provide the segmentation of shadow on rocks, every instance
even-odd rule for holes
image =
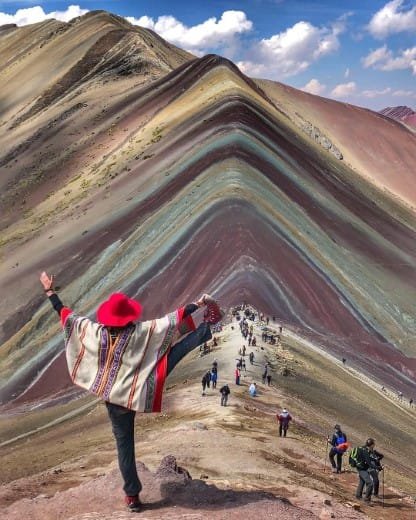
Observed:
[[[244,490],[240,491],[229,489],[220,489],[213,484],[209,484],[202,480],[198,479],[193,480],[188,471],[177,465],[175,457],[171,455],[167,455],[161,462],[160,466],[154,475],[155,479],[159,481],[160,487],[161,500],[152,504],[146,504],[145,509],[154,509],[164,506],[183,506],[189,508],[215,510],[234,507],[249,504],[258,501],[269,500],[278,501],[282,503],[290,504],[289,500],[282,498],[276,498],[276,496],[270,493],[258,491],[248,491]]]

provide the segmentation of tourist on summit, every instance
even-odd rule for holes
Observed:
[[[230,393],[230,389],[228,385],[229,384],[224,384],[222,388],[220,389],[221,397],[221,406],[227,406],[228,397]]]
[[[348,448],[347,437],[345,433],[341,429],[340,425],[336,424],[334,427],[334,433],[332,438],[327,437],[327,442],[332,446],[329,453],[329,458],[333,469],[331,470],[335,473],[341,473],[342,467],[342,458],[344,454]],[[336,456],[336,462],[334,461]]]
[[[141,509],[141,503],[138,496],[142,488],[136,469],[134,431],[135,412],[160,412],[164,383],[167,376],[185,355],[211,338],[210,324],[214,324],[222,319],[222,313],[215,301],[209,295],[203,295],[198,301],[180,308],[162,318],[140,322],[141,304],[121,293],[114,293],[97,309],[97,321],[76,314],[62,303],[53,286],[54,278],[43,272],[40,276],[40,281],[54,309],[59,314],[64,331],[68,369],[74,383],[103,399],[106,404],[117,448],[119,466],[124,482],[125,501],[129,510],[137,512]],[[203,323],[195,327],[191,314],[201,306],[206,306]]]
[[[285,408],[284,407],[281,413],[276,415],[277,420],[279,423],[279,436],[282,437],[282,433],[285,438],[289,427],[289,424],[292,419],[292,418],[287,409]]]

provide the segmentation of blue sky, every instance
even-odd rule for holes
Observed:
[[[332,0],[267,0],[143,1],[107,1],[85,0],[75,4],[63,0],[53,1],[0,1],[0,24],[13,23],[24,25],[52,17],[66,21],[89,10],[103,9],[125,17],[132,23],[153,29],[165,39],[199,56],[213,52],[231,58],[247,75],[275,80],[327,97],[378,110],[387,106],[407,105],[416,110],[416,0],[368,0],[336,2]]]

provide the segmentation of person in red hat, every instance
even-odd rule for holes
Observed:
[[[44,272],[40,275],[40,281],[53,307],[59,314],[64,331],[67,363],[71,378],[74,383],[105,400],[117,447],[119,467],[124,481],[125,500],[130,511],[141,511],[139,496],[142,487],[137,472],[135,459],[134,422],[136,412],[157,412],[161,410],[163,388],[166,377],[176,365],[186,354],[212,337],[210,325],[222,320],[223,314],[214,299],[205,294],[197,302],[188,304],[158,319],[140,321],[142,307],[139,302],[122,293],[114,293],[97,309],[97,321],[78,315],[63,304],[53,288],[53,277]],[[203,322],[196,328],[191,315],[201,306],[206,306]]]

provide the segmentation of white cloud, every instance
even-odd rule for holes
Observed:
[[[404,97],[415,98],[416,100],[416,91],[408,90],[399,90],[401,89],[392,92],[392,96],[399,97]]]
[[[415,76],[416,74],[416,45],[415,47],[399,51],[396,57],[393,53],[385,44],[384,46],[377,49],[362,59],[362,63],[365,68],[373,68],[378,70],[387,71],[410,69]]]
[[[54,11],[46,13],[41,6],[36,6],[18,10],[13,14],[8,14],[0,12],[0,25],[9,24],[14,24],[21,26],[41,22],[47,19],[55,19],[66,22],[72,19],[88,12],[88,9],[81,9],[79,5],[71,5],[64,11]]]
[[[363,96],[367,98],[374,98],[385,95],[391,93],[391,89],[392,88],[388,87],[382,90],[365,90],[361,93],[362,95]]]
[[[389,2],[373,16],[368,25],[367,28],[372,35],[376,38],[384,38],[391,34],[407,31],[416,31],[416,5],[407,9],[403,6],[404,0],[393,0]]]
[[[331,92],[331,96],[338,98],[344,98],[356,93],[357,87],[355,82],[347,82],[349,83],[340,84],[335,87]]]
[[[345,71],[344,76],[345,79],[348,79],[350,75],[350,70],[348,67]]]
[[[326,85],[320,83],[319,80],[315,79],[311,79],[305,86],[300,89],[302,90],[309,93],[317,95],[321,95],[325,93],[326,89]]]
[[[345,30],[346,16],[336,21],[332,26],[320,28],[304,21],[298,22],[291,27],[269,38],[254,43],[246,54],[247,59],[236,63],[244,73],[255,76],[265,75],[276,78],[292,76],[305,70],[315,61],[328,54],[335,52],[340,47],[338,36]]]
[[[213,17],[208,19],[202,23],[191,27],[188,27],[172,16],[161,16],[156,20],[146,16],[139,18],[128,17],[126,18],[130,23],[154,30],[159,35],[170,42],[189,51],[200,54],[210,49],[229,45],[237,35],[250,31],[253,25],[251,21],[247,19],[246,14],[242,11],[232,11],[230,10],[223,13],[220,19]]]

